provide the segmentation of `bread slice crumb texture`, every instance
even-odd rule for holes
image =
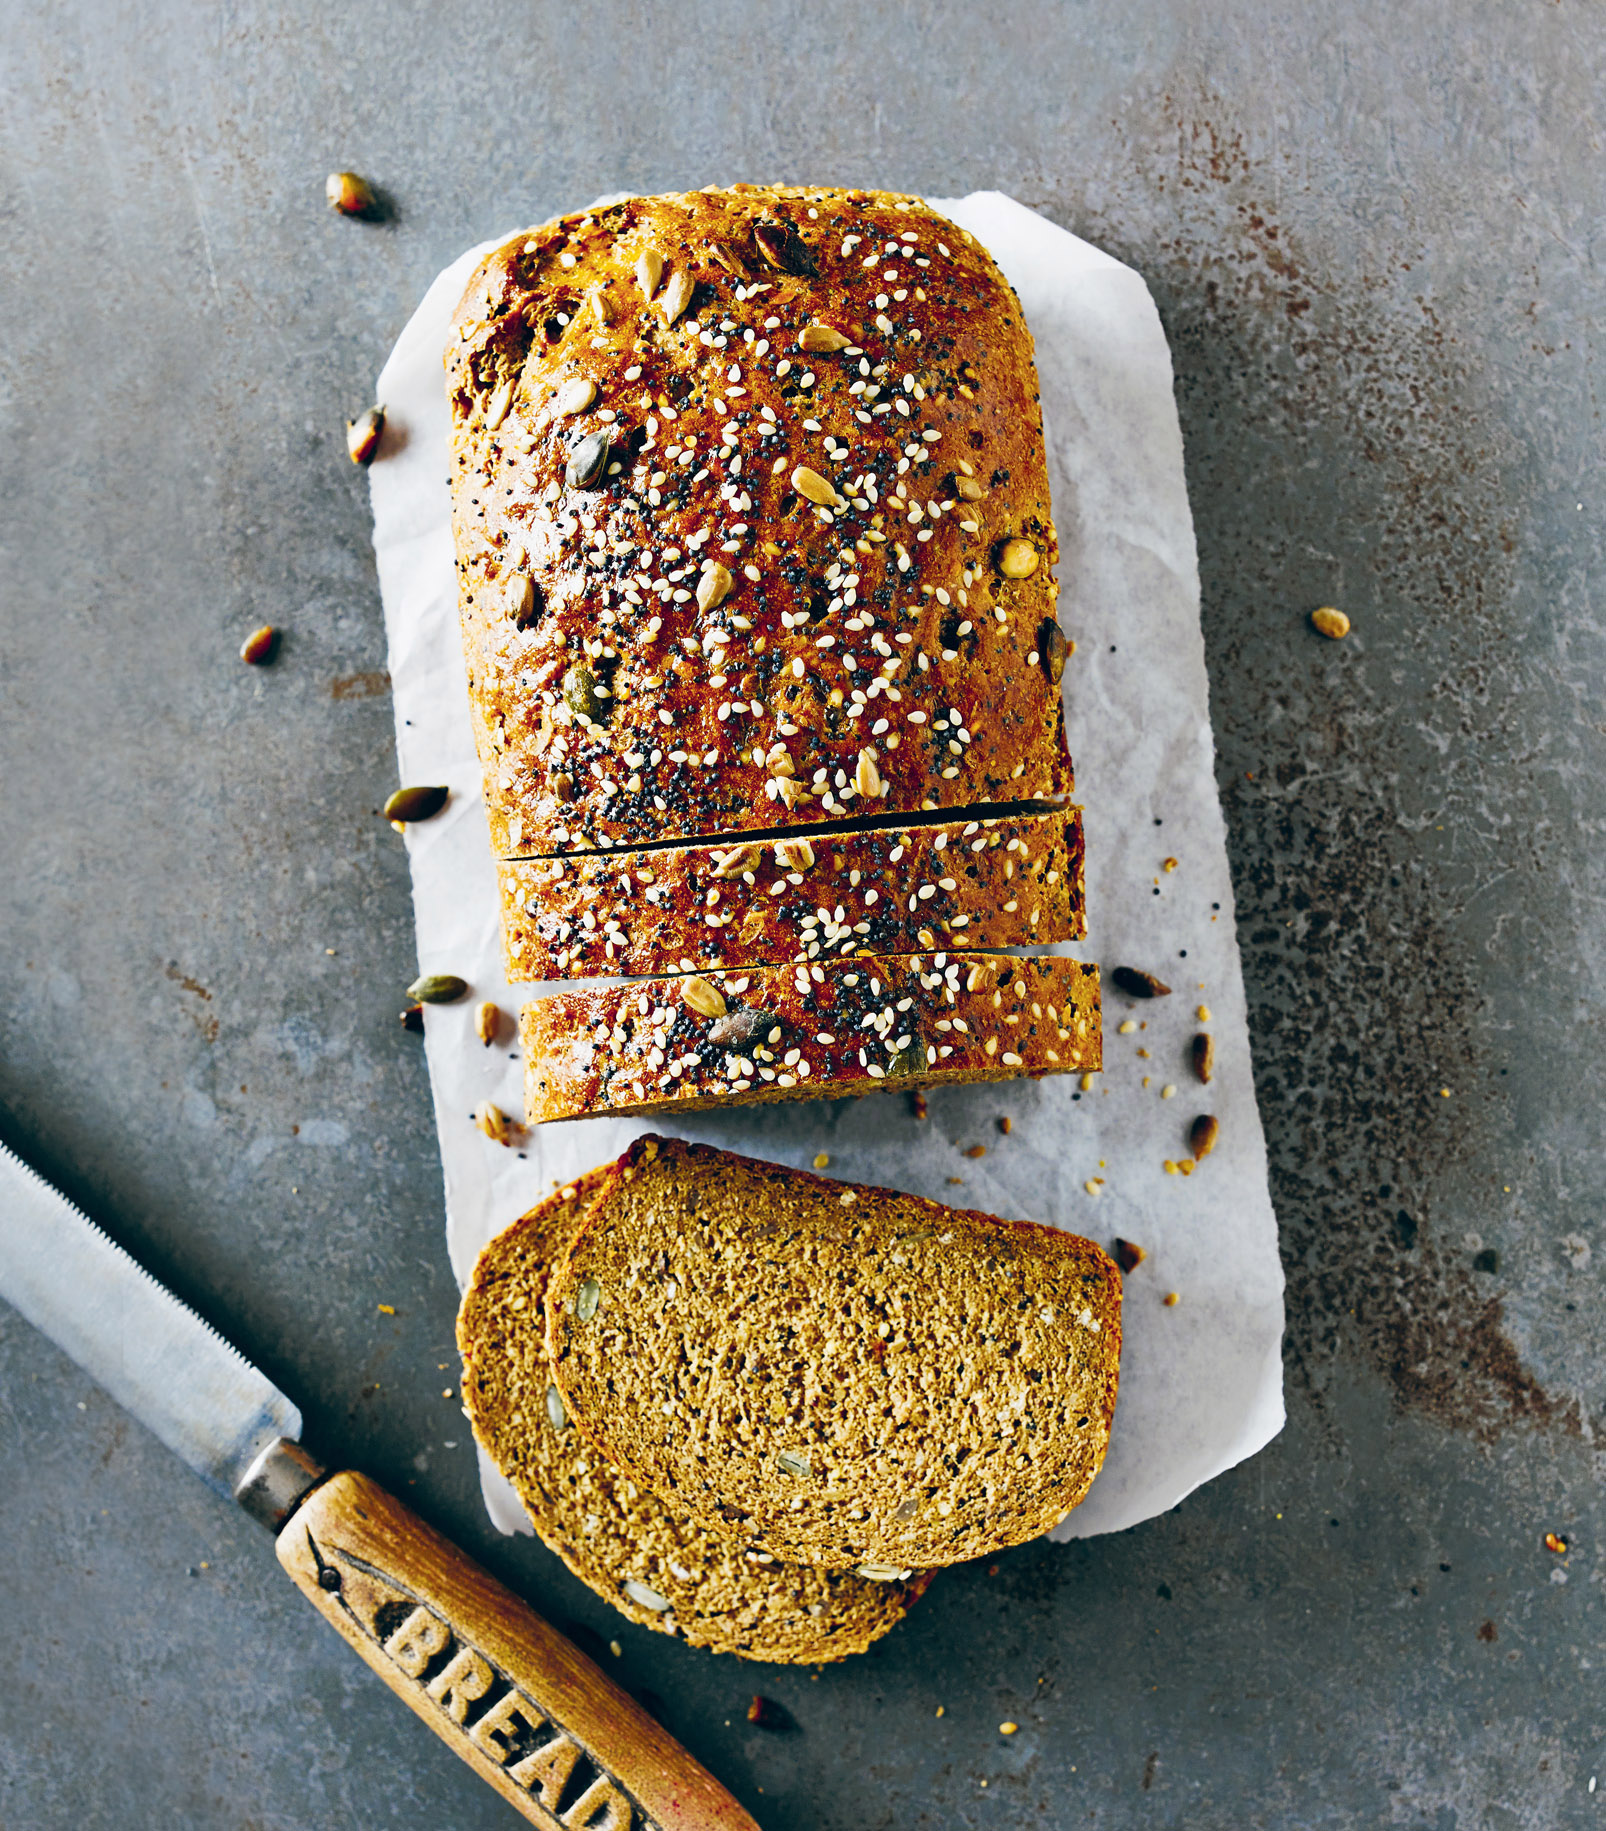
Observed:
[[[555,1194],[494,1239],[481,1253],[460,1310],[457,1339],[464,1361],[462,1393],[477,1440],[516,1490],[540,1538],[579,1579],[637,1624],[713,1651],[778,1663],[826,1663],[862,1651],[898,1622],[929,1581],[929,1572],[913,1572],[883,1580],[801,1567],[691,1525],[581,1438],[566,1416],[546,1355],[543,1304],[550,1264],[568,1246],[607,1171],[605,1166]]]
[[[547,1313],[554,1378],[570,1417],[630,1475],[707,1530],[799,1562],[830,1568],[941,1566],[997,1551],[1047,1531],[1084,1497],[1105,1455],[1117,1392],[1121,1276],[1094,1242],[1029,1222],[1012,1222],[651,1135],[636,1142],[604,1183],[584,1225],[550,1281]]]
[[[872,957],[658,979],[556,994],[524,1006],[520,1018],[527,1124],[624,1112],[639,1114],[973,1081],[1096,1070],[1102,1061],[1097,969],[1063,958],[940,953],[930,956]]]

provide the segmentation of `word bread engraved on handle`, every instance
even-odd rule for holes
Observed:
[[[456,1631],[448,1619],[393,1576],[347,1550],[315,1540],[309,1528],[305,1537],[321,1589],[333,1596],[348,1619],[385,1654],[399,1675],[421,1693],[480,1754],[505,1770],[508,1778],[544,1810],[551,1831],[658,1831],[639,1802],[588,1746],[577,1740],[546,1701],[536,1699]]]

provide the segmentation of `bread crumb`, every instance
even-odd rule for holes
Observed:
[[[1001,1115],[997,1121],[998,1130],[1004,1135],[1009,1135],[1012,1130],[1012,1118],[1008,1115]]]
[[[378,1310],[381,1314],[394,1316],[396,1313],[394,1306],[384,1303],[378,1303]]]
[[[1135,1019],[1127,1018],[1118,1027],[1118,1034],[1125,1035],[1134,1033],[1139,1027]]]
[[[963,1155],[971,1159],[978,1159],[986,1155],[987,1148],[985,1144],[979,1143],[965,1149]]]
[[[1095,1077],[1098,1071],[1089,1071],[1082,1074],[1079,1085],[1082,1091],[1091,1091],[1095,1084]]]
[[[1212,1014],[1210,1008],[1205,1004],[1201,1003],[1197,1008],[1196,1015],[1198,1021],[1205,1023],[1212,1021]]]
[[[935,1711],[935,1717],[942,1718],[945,1714],[945,1706],[941,1704],[937,1704]]]
[[[1178,1292],[1173,1291],[1166,1294],[1163,1301],[1166,1307],[1176,1307],[1180,1301],[1180,1296]]]
[[[1019,1725],[1012,1721],[1005,1721],[999,1724],[999,1734],[1006,1736],[1011,1736],[1018,1732]]]

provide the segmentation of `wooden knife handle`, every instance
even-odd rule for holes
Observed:
[[[624,1691],[534,1612],[372,1481],[347,1471],[315,1487],[285,1524],[276,1541],[280,1561],[309,1600],[374,1670],[479,1774],[536,1826],[560,1831],[759,1831],[742,1806]]]

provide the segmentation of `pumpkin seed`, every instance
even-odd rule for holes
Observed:
[[[1311,622],[1318,632],[1330,639],[1339,640],[1347,635],[1351,627],[1350,619],[1344,612],[1332,607],[1322,607],[1312,613]]]
[[[545,1397],[545,1406],[548,1418],[554,1429],[562,1430],[567,1425],[567,1417],[561,1394],[555,1385],[549,1384]]]
[[[856,1574],[862,1578],[878,1581],[905,1581],[913,1574],[911,1568],[900,1567],[879,1563],[867,1563],[858,1567]]]
[[[591,406],[597,397],[597,385],[593,379],[583,376],[576,376],[563,383],[558,389],[554,399],[552,411],[556,417],[568,417],[583,411]]]
[[[811,277],[817,272],[812,254],[795,227],[789,223],[760,223],[754,229],[754,241],[767,264],[777,271],[800,277]]]
[[[686,269],[677,269],[672,275],[666,288],[661,304],[666,328],[673,326],[689,305],[695,290],[695,279]]]
[[[576,1293],[576,1312],[580,1321],[589,1322],[596,1314],[601,1299],[601,1286],[595,1279],[588,1278],[581,1283]]]
[[[898,1050],[889,1062],[886,1071],[887,1079],[902,1078],[926,1072],[928,1065],[927,1047],[922,1039],[916,1039],[902,1049]]]
[[[265,665],[273,659],[279,645],[279,632],[273,625],[263,625],[251,633],[242,645],[240,652],[242,660],[253,666]]]
[[[353,463],[364,466],[370,463],[376,454],[385,423],[385,414],[383,408],[377,406],[367,409],[356,421],[348,421],[346,433],[348,453]]]
[[[755,1042],[776,1027],[773,1013],[749,1008],[742,1008],[713,1019],[707,1033],[709,1042],[716,1047],[724,1048],[735,1047]]]
[[[468,988],[466,981],[456,975],[446,974],[432,974],[418,977],[407,989],[407,997],[423,1004],[442,1004],[454,1002],[464,996]]]
[[[1030,541],[1020,538],[1014,538],[1004,542],[998,551],[997,564],[1002,576],[1013,579],[1023,579],[1031,576],[1038,568],[1040,557],[1038,550]]]
[[[681,990],[682,1001],[693,1011],[702,1016],[713,1019],[724,1017],[727,1012],[726,1002],[720,991],[707,979],[700,976],[691,976],[684,981]]]
[[[430,819],[439,813],[447,802],[449,790],[445,785],[404,787],[394,792],[384,805],[383,816],[388,820],[416,823]]]
[[[376,198],[371,186],[359,175],[349,172],[333,172],[326,178],[326,200],[330,207],[346,216],[362,218],[370,217],[376,214]]]
[[[610,454],[610,440],[607,430],[600,430],[589,435],[574,447],[567,461],[565,474],[568,485],[574,488],[591,488],[604,478]]]
[[[826,479],[813,469],[805,466],[799,466],[791,473],[791,487],[806,499],[820,506],[834,507],[840,500],[835,489]]]
[[[854,773],[854,783],[861,796],[867,799],[880,799],[883,783],[878,771],[874,754],[869,748],[860,751]]]
[[[798,348],[805,353],[836,353],[850,346],[852,340],[838,330],[821,323],[812,323],[804,328],[798,339]]]
[[[696,591],[696,600],[700,610],[707,611],[716,606],[726,598],[732,588],[733,580],[731,572],[722,564],[714,562],[701,574]]]
[[[610,702],[598,695],[596,677],[589,668],[577,664],[569,669],[563,677],[563,690],[565,699],[572,711],[594,724],[607,723]]]
[[[574,786],[573,777],[565,772],[559,772],[552,778],[552,787],[555,798],[561,803],[572,802],[574,795]]]
[[[1212,1152],[1215,1147],[1219,1133],[1219,1123],[1215,1116],[1207,1114],[1196,1117],[1190,1130],[1189,1143],[1195,1161],[1199,1161]]]
[[[648,1586],[634,1579],[625,1579],[621,1585],[625,1594],[640,1605],[660,1614],[668,1610],[672,1607],[670,1600]]]
[[[1039,635],[1039,648],[1046,674],[1052,685],[1057,686],[1061,683],[1069,649],[1067,640],[1055,618],[1045,619]]]
[[[781,1451],[776,1453],[776,1462],[782,1470],[795,1478],[806,1479],[810,1476],[811,1471],[809,1459],[788,1451]]]
[[[502,1014],[498,1005],[491,1001],[484,1001],[477,1007],[475,1023],[476,1033],[487,1048],[494,1042],[500,1026]]]
[[[1169,995],[1172,989],[1152,974],[1124,966],[1117,966],[1112,973],[1112,983],[1120,990],[1132,998],[1146,999]]]
[[[971,502],[977,502],[984,499],[986,492],[982,484],[972,477],[961,475],[955,478],[954,487],[955,493],[960,499]]]
[[[1212,1079],[1214,1060],[1214,1039],[1210,1033],[1199,1033],[1194,1037],[1191,1048],[1192,1062],[1196,1075],[1201,1082],[1208,1084]]]
[[[660,284],[664,268],[664,259],[656,249],[648,248],[639,256],[635,266],[635,277],[644,299],[651,302]]]

